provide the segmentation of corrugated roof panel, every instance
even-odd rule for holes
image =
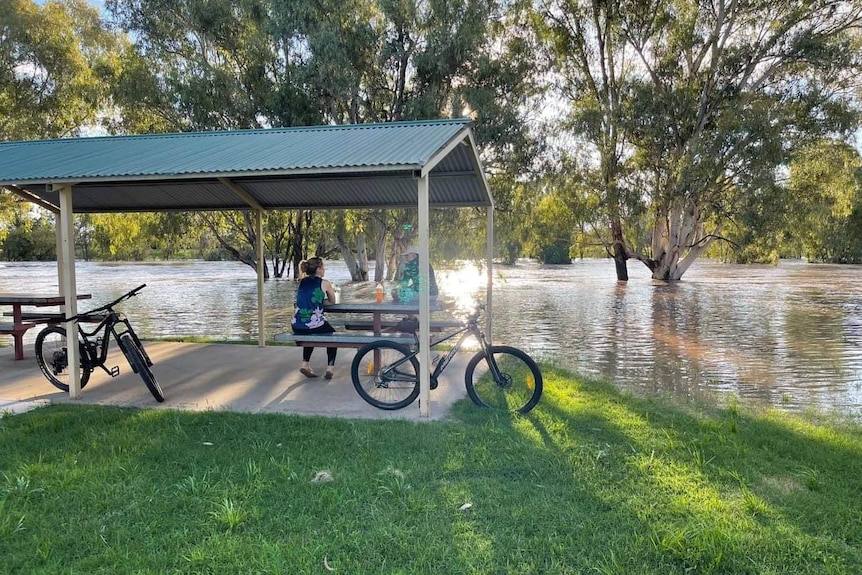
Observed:
[[[0,144],[0,182],[12,183],[39,180],[98,179],[133,176],[184,175],[330,169],[365,167],[423,166],[436,151],[470,123],[465,120],[438,121],[259,130],[51,140]]]
[[[245,209],[250,206],[225,186],[215,186],[212,182],[184,181],[154,183],[140,182],[118,186],[109,184],[97,185],[83,185],[74,188],[74,211],[79,212],[119,212],[208,209]],[[57,206],[58,194],[50,191],[38,195]]]
[[[321,179],[315,178],[292,180],[287,184],[277,181],[241,181],[240,184],[256,198],[264,207],[275,207],[296,206],[311,207],[315,206],[326,207],[376,205],[415,205],[417,200],[416,185],[412,179],[386,177],[377,175],[356,179]]]
[[[75,212],[109,212],[175,210],[242,209],[249,206],[218,178],[226,178],[243,187],[263,208],[328,207],[415,206],[417,201],[417,174],[421,168],[436,160],[431,173],[431,203],[440,205],[490,205],[492,201],[469,138],[469,120],[448,120],[440,121],[317,127],[231,132],[217,132],[0,143],[0,185],[14,186],[57,206],[59,194],[49,191],[47,184],[73,183],[73,204]]]

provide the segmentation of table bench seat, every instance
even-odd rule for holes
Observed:
[[[26,331],[36,326],[36,323],[22,323],[18,324],[10,323],[0,323],[0,334],[12,335],[14,342],[15,359],[18,360],[23,359],[23,337]]]
[[[60,313],[30,312],[21,312],[21,319],[27,321],[35,323],[49,323],[47,324],[61,323],[64,316],[64,314]],[[9,317],[13,316],[13,312],[3,312],[3,316]]]
[[[37,326],[35,323],[23,323],[19,324],[7,323],[0,323],[0,333],[5,334],[11,334],[19,332],[23,333],[32,328]]]
[[[0,334],[11,334],[14,339],[14,355],[16,360],[23,360],[23,337],[26,331],[41,323],[54,324],[61,323],[63,314],[40,311],[30,312],[23,312],[22,306],[45,307],[53,307],[65,305],[66,300],[64,296],[56,295],[17,293],[0,293],[0,305],[13,307],[12,312],[4,312],[3,316],[12,317],[12,322],[0,324]],[[77,300],[91,299],[91,294],[77,294]]]
[[[63,322],[64,314],[62,313],[50,313],[40,312],[21,312],[21,319],[34,323],[39,324],[43,323],[48,324],[58,324]],[[99,314],[92,316],[91,321],[95,323],[103,321],[107,316],[107,314]],[[13,312],[3,312],[3,316],[9,317],[13,316]]]
[[[282,333],[274,336],[275,341],[282,342],[295,342],[297,346],[308,347],[327,347],[350,348],[358,348],[375,341],[385,340],[410,346],[416,341],[412,336],[402,336],[387,334],[378,335],[353,333],[336,332],[331,334],[311,334],[301,335],[289,333]]]

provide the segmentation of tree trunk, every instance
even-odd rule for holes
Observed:
[[[244,233],[245,239],[248,244],[246,249],[242,251],[230,243],[219,230],[217,225],[210,215],[204,212],[199,212],[199,217],[213,234],[221,246],[232,255],[234,259],[247,265],[257,272],[257,260],[255,252],[255,236],[248,213],[242,213],[246,226]],[[270,276],[269,268],[264,257],[264,266],[263,271],[264,279],[268,280]],[[239,229],[238,223],[234,221],[233,225]]]
[[[357,265],[355,281],[367,281],[369,277],[368,267],[368,254],[365,236],[360,234],[357,238]]]
[[[683,198],[673,200],[657,217],[653,230],[652,245],[653,259],[646,263],[652,271],[652,279],[670,281],[679,281],[687,270],[718,236],[718,230],[712,234],[706,234],[702,210],[694,203]]]
[[[386,276],[386,267],[385,263],[386,257],[385,251],[386,231],[386,227],[383,221],[378,221],[377,230],[377,238],[375,254],[375,271],[374,282],[382,282]]]
[[[292,264],[294,279],[299,279],[301,275],[300,262],[307,258],[307,250],[306,231],[310,226],[311,222],[312,212],[307,212],[301,209],[296,211],[294,220],[291,226],[292,227],[290,241],[290,253]]]
[[[628,255],[627,251],[625,247],[621,224],[618,219],[612,223],[613,253],[617,278],[618,281],[628,281],[627,263]]]
[[[335,239],[340,250],[346,266],[351,276],[351,279],[355,281],[357,268],[356,261],[352,250],[341,234],[337,234]]]

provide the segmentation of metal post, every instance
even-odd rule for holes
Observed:
[[[419,275],[420,281],[419,304],[419,317],[420,351],[419,355],[420,371],[420,417],[430,417],[430,350],[428,344],[430,340],[430,285],[429,266],[430,262],[429,245],[430,206],[429,197],[429,175],[418,178],[418,213],[419,235]]]
[[[262,223],[263,215],[263,210],[255,210],[255,229],[256,237],[257,271],[258,303],[258,315],[259,347],[265,347],[265,342],[266,330],[264,309],[265,305],[264,286],[264,256],[263,227]]]
[[[493,342],[492,326],[493,304],[493,270],[494,232],[494,223],[493,219],[494,205],[488,205],[487,212],[486,234],[487,240],[486,269],[487,270],[486,281],[486,337],[489,343]]]
[[[60,293],[65,296],[65,304],[64,311],[67,318],[77,315],[77,293],[75,269],[75,257],[72,194],[72,186],[67,184],[59,187],[60,204],[61,248],[58,258],[62,257],[62,267]],[[67,336],[67,355],[70,378],[69,383],[70,398],[77,399],[81,396],[80,377],[80,354],[78,344],[77,321],[73,319],[65,324]]]

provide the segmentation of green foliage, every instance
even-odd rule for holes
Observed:
[[[808,260],[838,263],[862,263],[862,228],[859,224],[862,212],[862,160],[856,150],[841,142],[822,140],[800,150],[791,164],[789,190],[793,202],[788,230],[792,235],[793,244]]]
[[[20,211],[0,242],[0,251],[5,261],[50,261],[56,259],[56,235],[53,221],[44,215],[34,217],[27,212],[20,213]]]
[[[98,9],[81,0],[54,1],[39,5],[30,0],[4,0],[0,5],[0,140],[29,139],[75,135],[87,124],[94,124],[102,106],[107,103],[108,90],[117,66],[116,54],[120,51],[121,40],[101,24]]]
[[[192,250],[200,257],[205,251],[199,240],[191,232],[191,218],[190,214],[165,213],[132,213],[128,214],[91,214],[80,217],[77,228],[78,238],[77,242],[85,258],[94,258],[104,260],[142,260],[154,257],[169,259]]]
[[[509,21],[511,13],[481,0],[419,4],[383,0],[299,2],[204,0],[109,0],[106,5],[121,25],[136,37],[134,49],[125,52],[121,74],[114,84],[114,99],[122,112],[110,129],[117,131],[191,130],[375,122],[460,116],[476,110],[476,137],[491,165],[514,171],[529,161],[534,148],[522,119],[524,101],[531,94],[530,61],[523,28]],[[327,254],[335,244],[360,279],[367,245],[376,253],[381,231],[387,247],[407,240],[399,235],[399,226],[408,220],[395,211],[386,214],[350,213],[327,229],[327,218],[315,218],[305,226],[287,216],[267,217],[265,242],[276,276],[282,275],[288,260],[295,264],[314,245]],[[216,218],[201,216],[224,249],[241,261],[250,262],[250,234],[240,217]],[[473,249],[459,240],[439,246],[446,258]],[[361,254],[355,267],[351,261],[353,252]]]
[[[570,264],[572,259],[570,253],[571,245],[567,242],[558,240],[555,244],[543,246],[540,251],[537,258],[541,263],[548,264]]]
[[[833,4],[733,3],[715,11],[700,5],[660,1],[641,3],[625,1],[553,0],[540,4],[537,29],[545,44],[549,59],[559,74],[553,77],[572,109],[565,126],[573,144],[589,146],[581,169],[601,203],[596,219],[611,229],[605,242],[621,242],[628,254],[638,254],[658,279],[679,279],[691,263],[733,225],[744,246],[759,246],[741,257],[758,259],[777,251],[762,244],[772,229],[781,229],[781,222],[768,213],[786,192],[775,180],[795,152],[824,134],[849,134],[856,124],[849,80],[859,72],[860,62],[852,34],[862,18],[858,5],[837,9]],[[751,223],[762,224],[759,238],[745,237]],[[649,243],[625,236],[649,230]],[[643,213],[648,213],[652,221],[644,226]],[[648,212],[639,207],[646,200]]]
[[[523,228],[526,238],[524,244],[527,256],[538,258],[541,262],[551,264],[570,263],[571,259],[570,253],[571,241],[570,232],[575,226],[572,220],[572,213],[559,196],[553,193],[547,193],[541,197],[531,212],[530,217],[524,223]]]

